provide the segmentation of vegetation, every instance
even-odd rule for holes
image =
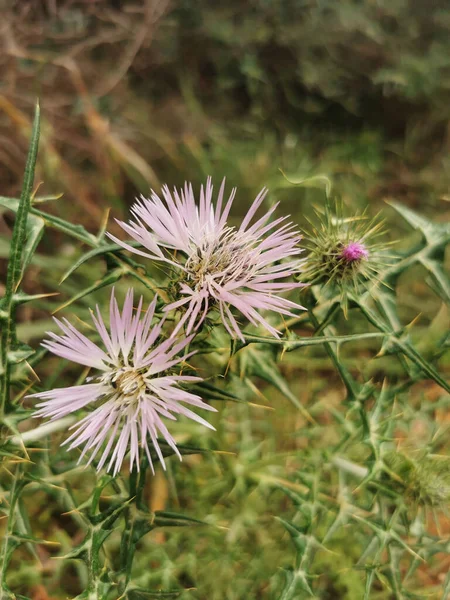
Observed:
[[[210,600],[333,598],[360,600],[450,597],[448,416],[449,412],[449,201],[450,11],[446,2],[326,0],[232,2],[73,0],[5,2],[3,8],[0,103],[1,412],[0,431],[0,598],[65,599],[172,598]],[[60,446],[73,420],[39,429],[30,393],[83,383],[89,370],[53,356],[39,346],[47,331],[57,331],[50,315],[64,316],[91,336],[89,310],[97,304],[106,315],[112,284],[121,299],[131,285],[149,301],[168,290],[169,280],[156,263],[128,253],[105,237],[106,230],[125,238],[113,218],[127,220],[133,198],[167,182],[171,188],[192,180],[196,191],[208,176],[239,188],[230,221],[238,226],[260,188],[269,187],[266,209],[280,201],[277,211],[292,218],[304,235],[309,261],[299,279],[311,285],[288,296],[306,307],[292,318],[270,317],[283,336],[279,340],[249,324],[242,340],[232,340],[213,313],[192,344],[197,352],[186,367],[206,380],[197,391],[219,411],[209,418],[216,432],[184,419],[170,426],[184,459],[168,458],[166,473],[159,466],[154,477],[144,462],[139,474],[124,467],[117,477],[77,463],[80,453]],[[341,246],[348,241],[361,242],[377,259],[368,271],[354,263],[342,272]]]

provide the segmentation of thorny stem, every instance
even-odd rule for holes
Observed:
[[[142,505],[144,492],[146,481],[146,475],[149,467],[147,458],[143,457],[140,464],[140,472],[135,469],[130,473],[129,493],[132,503],[126,506],[123,511],[124,525],[120,550],[121,594],[125,593],[131,578],[131,567],[135,550],[134,530],[138,516],[138,511],[146,508]]]
[[[23,487],[22,474],[22,465],[18,464],[14,474],[12,486],[9,495],[10,499],[8,511],[6,530],[4,534],[1,550],[0,559],[1,563],[0,568],[0,600],[9,597],[4,595],[6,589],[6,580],[8,561],[9,545],[14,531],[17,506],[21,489]]]
[[[324,345],[327,352],[334,364],[348,392],[349,400],[353,400],[357,398],[357,393],[354,380],[348,371],[339,360],[335,351],[330,343],[326,342]],[[305,304],[308,310],[310,320],[318,335],[325,336],[324,328],[323,328],[314,314],[313,309],[313,299],[310,294],[306,294]]]
[[[14,301],[14,296],[20,283],[22,267],[22,259],[26,236],[27,217],[31,206],[31,200],[33,181],[39,141],[39,125],[40,111],[38,103],[36,106],[31,138],[30,148],[28,153],[21,196],[14,226],[11,243],[11,249],[7,271],[5,294],[0,306],[1,338],[0,361],[0,419],[4,415],[9,401],[11,377],[11,360],[9,355],[16,341],[16,311],[17,305]]]
[[[341,457],[337,456],[332,458],[331,462],[340,469],[345,471],[359,478],[360,479],[364,479],[369,474],[369,470],[365,467],[359,465]]]

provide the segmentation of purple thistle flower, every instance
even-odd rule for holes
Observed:
[[[269,222],[277,204],[255,222],[250,224],[268,192],[264,188],[254,201],[239,227],[227,226],[227,220],[235,195],[235,188],[224,205],[224,179],[221,185],[216,204],[212,203],[213,187],[209,177],[205,188],[201,187],[199,204],[196,203],[191,183],[185,183],[184,189],[171,193],[166,185],[162,189],[162,201],[153,190],[150,199],[142,197],[130,208],[135,220],[128,223],[117,221],[126,232],[148,251],[137,249],[109,234],[116,243],[136,254],[169,264],[180,272],[178,291],[181,297],[164,308],[165,312],[183,306],[187,309],[175,329],[175,334],[185,323],[188,334],[203,322],[211,306],[217,307],[224,325],[231,336],[243,339],[243,334],[230,308],[235,307],[254,325],[259,324],[277,338],[279,332],[260,314],[259,310],[268,310],[293,317],[292,309],[303,309],[302,306],[278,295],[302,286],[301,283],[280,281],[298,273],[303,262],[296,257],[303,251],[297,246],[302,236],[284,216]]]
[[[100,372],[88,379],[89,383],[37,393],[30,396],[41,400],[35,416],[56,420],[93,404],[95,409],[70,428],[75,430],[63,444],[69,444],[69,450],[84,445],[79,463],[88,450],[92,451],[87,464],[91,463],[97,454],[102,450],[97,470],[101,469],[109,458],[107,471],[112,469],[115,476],[120,469],[126,453],[130,448],[130,472],[135,464],[139,471],[139,446],[144,449],[154,473],[149,446],[150,440],[164,468],[164,458],[157,438],[162,437],[181,460],[175,441],[162,419],[177,420],[176,415],[183,415],[207,427],[215,428],[184,405],[188,405],[211,411],[216,410],[202,401],[200,397],[179,387],[180,383],[202,381],[199,377],[170,374],[170,369],[186,360],[192,352],[181,357],[177,355],[187,347],[193,336],[178,340],[172,337],[159,344],[156,343],[162,329],[164,318],[156,326],[151,326],[156,304],[156,296],[141,319],[143,300],[141,296],[137,309],[133,311],[133,290],[129,288],[121,314],[113,290],[110,302],[110,326],[108,332],[98,308],[91,315],[105,349],[92,342],[66,320],[54,319],[62,331],[62,336],[49,332],[51,339],[43,342],[43,346],[58,356],[92,368]]]
[[[369,253],[365,245],[360,242],[350,242],[345,245],[341,252],[341,256],[345,261],[350,262],[358,261],[364,259],[368,257]]]

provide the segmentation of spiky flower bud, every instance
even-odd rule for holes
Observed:
[[[369,253],[365,245],[360,242],[350,242],[344,247],[341,253],[341,258],[348,263],[359,261],[369,258]]]
[[[434,507],[446,505],[450,502],[450,457],[439,455],[422,453],[418,457],[414,458],[397,451],[391,451],[384,455],[383,459],[388,472],[395,481],[401,492],[405,494],[406,499],[416,504]]]
[[[383,223],[378,218],[370,219],[364,214],[352,217],[344,217],[341,205],[336,203],[333,207],[327,205],[324,215],[316,212],[317,221],[307,235],[306,240],[309,253],[303,275],[303,281],[307,281],[313,285],[320,285],[341,294],[341,302],[345,313],[347,309],[347,297],[349,292],[359,292],[362,287],[367,287],[378,282],[378,276],[383,267],[388,265],[386,250],[386,244],[378,242],[378,238],[383,234]]]

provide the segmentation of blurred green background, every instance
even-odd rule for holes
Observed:
[[[280,211],[291,214],[303,230],[314,207],[324,203],[323,189],[291,187],[280,171],[295,180],[325,174],[351,214],[368,205],[370,215],[384,209],[391,240],[402,240],[409,229],[383,201],[395,198],[437,222],[447,222],[450,214],[450,8],[448,0],[241,0],[217,1],[115,0],[0,0],[0,183],[2,196],[19,197],[35,99],[41,101],[42,127],[37,176],[38,196],[56,196],[43,209],[97,233],[108,215],[124,219],[135,196],[167,182],[170,186],[192,181],[196,189],[210,174],[217,184],[225,175],[229,186],[238,186],[235,217],[243,212],[263,185],[270,188],[271,198],[282,200]],[[344,391],[323,350],[285,357],[281,366],[295,396],[311,409],[320,426],[302,435],[305,420],[276,388],[257,381],[251,401],[258,402],[258,387],[275,411],[237,405],[225,409],[216,424],[220,436],[196,438],[203,445],[236,453],[230,457],[210,459],[189,456],[182,465],[173,464],[167,480],[159,474],[151,484],[151,507],[179,507],[220,527],[203,530],[146,536],[134,569],[145,585],[196,587],[190,596],[205,600],[235,600],[277,597],[279,568],[293,563],[294,550],[286,533],[273,517],[293,510],[286,496],[265,486],[271,477],[281,481],[301,468],[313,474],[329,444],[339,438],[337,411]],[[60,292],[60,296],[22,310],[21,339],[36,346],[49,325],[49,313],[102,275],[104,263],[91,261],[59,287],[59,278],[82,251],[81,244],[48,230],[24,282],[27,292]],[[363,575],[349,568],[362,551],[355,540],[343,533],[330,546],[349,549],[342,555],[321,552],[315,566],[321,598],[360,600],[364,592]],[[10,587],[22,585],[37,600],[70,597],[80,591],[76,567],[51,560],[51,552],[40,548],[41,568],[33,570],[26,565],[10,575]],[[448,328],[448,314],[423,282],[424,274],[417,268],[399,283],[399,309],[405,324],[422,312],[421,327]],[[44,538],[57,540],[68,551],[79,533],[42,491],[30,514]],[[397,435],[427,441],[436,427],[428,414],[415,421],[414,403],[438,399],[441,393],[433,384],[413,387],[409,425]],[[390,360],[371,361],[370,347],[350,349],[344,356],[348,364],[378,379],[394,368]],[[415,585],[437,599],[450,564],[447,556],[432,570],[419,570]],[[13,216],[0,209],[0,258],[6,258]],[[83,317],[95,300],[105,302],[109,292],[103,290],[70,308]],[[80,475],[71,482],[80,504],[88,492],[90,476]],[[373,598],[391,598],[384,588],[375,586]],[[440,525],[445,533],[450,527],[444,518]],[[306,451],[308,465],[297,458]],[[6,261],[2,260],[0,275],[4,276]],[[67,382],[75,379],[66,368]],[[426,352],[428,339],[421,342]]]

